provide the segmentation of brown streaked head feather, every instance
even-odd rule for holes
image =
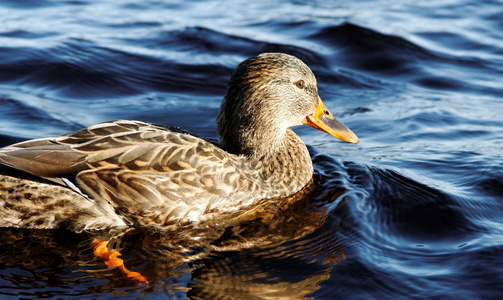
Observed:
[[[217,129],[220,136],[220,142],[223,148],[231,153],[251,155],[262,155],[267,152],[276,151],[281,147],[286,129],[292,126],[301,125],[304,118],[315,110],[317,104],[318,94],[316,79],[309,67],[296,57],[280,53],[265,53],[246,60],[241,63],[232,75],[229,82],[227,92],[222,102],[217,121]],[[297,88],[295,83],[302,79],[306,86],[302,89]]]

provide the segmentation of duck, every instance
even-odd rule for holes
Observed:
[[[0,227],[46,229],[64,228],[77,232],[115,228],[180,226],[233,216],[252,209],[258,205],[293,195],[306,186],[313,176],[313,165],[307,147],[291,127],[305,124],[346,142],[358,144],[358,137],[331,114],[320,98],[315,76],[309,67],[297,57],[282,53],[263,53],[242,61],[231,76],[216,121],[219,140],[203,138],[176,127],[164,127],[140,121],[118,120],[97,124],[67,135],[23,141],[0,149]]]

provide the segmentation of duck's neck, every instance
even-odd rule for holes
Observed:
[[[250,171],[256,174],[257,180],[263,185],[262,189],[269,190],[272,196],[288,196],[304,187],[312,177],[313,173],[312,161],[307,148],[300,138],[292,130],[288,129],[280,146],[275,148],[270,145],[267,151],[255,153],[249,157],[249,164],[253,169]]]
[[[281,152],[288,144],[289,140],[288,140],[286,128],[278,128],[277,124],[266,124],[267,120],[263,122],[253,122],[251,126],[246,122],[242,120],[238,123],[244,123],[248,126],[242,126],[226,125],[224,130],[220,132],[220,144],[224,150],[230,153],[238,155],[255,156],[274,156],[277,152]],[[290,129],[287,130],[295,135]]]

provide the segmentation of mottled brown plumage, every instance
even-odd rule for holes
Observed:
[[[69,135],[23,142],[0,149],[0,214],[0,226],[7,227],[49,228],[65,227],[76,231],[127,226],[155,226],[164,227],[233,216],[267,201],[291,195],[302,189],[312,177],[313,170],[309,154],[301,139],[288,127],[307,124],[347,141],[357,143],[356,136],[332,117],[319,98],[314,75],[304,63],[293,56],[277,53],[265,53],[247,60],[240,64],[232,76],[218,116],[217,125],[220,141],[214,142],[200,138],[183,131],[156,126],[142,122],[121,120],[95,125]]]

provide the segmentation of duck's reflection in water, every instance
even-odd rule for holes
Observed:
[[[320,283],[328,278],[332,267],[345,257],[342,243],[334,234],[335,228],[309,235],[323,224],[333,210],[327,208],[344,203],[345,188],[321,189],[311,182],[308,186],[292,197],[256,207],[247,213],[205,224],[186,226],[169,230],[155,230],[135,229],[124,232],[88,233],[77,234],[60,230],[42,230],[0,229],[0,279],[6,283],[0,294],[9,295],[22,295],[24,290],[33,296],[50,296],[98,293],[158,292],[172,294],[182,293],[193,298],[240,298],[250,296],[261,298],[302,298],[318,289]],[[150,285],[140,285],[117,269],[107,269],[101,260],[93,254],[90,244],[95,238],[109,240],[109,248],[120,252],[127,268],[140,273],[148,279]]]

